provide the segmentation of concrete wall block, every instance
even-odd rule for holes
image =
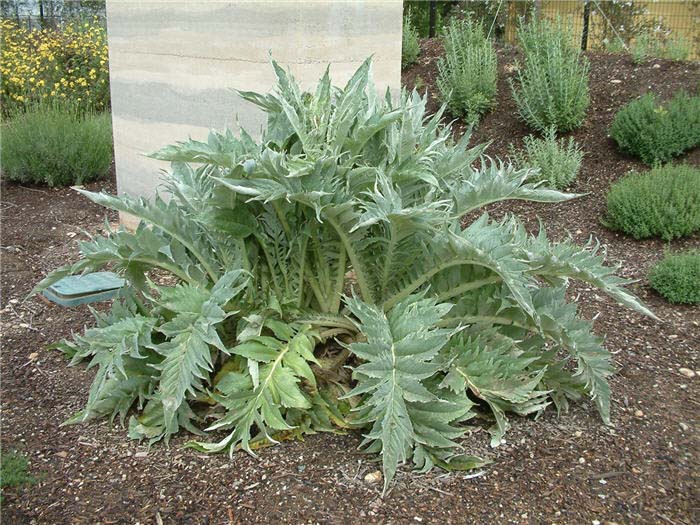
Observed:
[[[266,92],[272,87],[275,78],[269,63],[269,52],[285,67],[289,68],[304,87],[312,88],[330,62],[333,82],[342,86],[367,56],[374,55],[374,76],[378,89],[400,90],[402,0],[281,0],[217,1],[150,0],[144,1],[107,0],[107,16],[112,104],[118,191],[136,195],[151,195],[168,164],[147,158],[143,154],[188,137],[204,140],[210,128],[237,127],[237,121],[254,136],[259,136],[264,120],[261,113],[252,105],[239,99],[230,88]]]

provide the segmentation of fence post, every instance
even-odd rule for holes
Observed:
[[[429,37],[432,38],[435,36],[436,26],[436,11],[437,5],[436,0],[429,0]]]
[[[586,52],[587,49],[589,28],[590,10],[590,2],[587,0],[585,0],[584,4],[583,13],[583,22],[581,42],[581,49]]]

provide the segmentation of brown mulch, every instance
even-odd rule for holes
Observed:
[[[578,404],[560,418],[549,410],[538,420],[514,417],[506,445],[489,450],[487,433],[479,429],[464,439],[465,449],[488,456],[494,463],[476,474],[431,472],[428,476],[402,471],[392,492],[382,499],[379,486],[365,483],[364,476],[378,467],[356,451],[359,435],[320,435],[262,450],[257,459],[244,454],[207,456],[182,447],[188,436],[151,448],[128,439],[124,429],[101,421],[80,426],[58,426],[84,403],[93,372],[80,367],[67,368],[63,357],[46,346],[91,322],[87,307],[63,308],[35,299],[21,302],[31,288],[48,270],[76,257],[75,241],[84,237],[82,230],[99,234],[106,213],[111,222],[117,218],[68,190],[4,185],[2,189],[2,447],[27,453],[37,484],[5,493],[1,517],[6,524],[121,523],[524,523],[695,523],[700,522],[698,421],[700,377],[686,378],[678,368],[700,369],[700,308],[668,305],[647,287],[646,272],[662,255],[666,244],[658,241],[634,241],[606,230],[598,222],[605,209],[605,193],[611,182],[642,164],[618,153],[605,133],[615,111],[623,104],[648,89],[667,96],[680,87],[695,91],[700,81],[699,64],[653,61],[636,68],[627,57],[591,55],[591,108],[585,125],[573,135],[586,152],[583,169],[570,190],[588,194],[575,201],[558,205],[507,203],[488,210],[496,216],[516,211],[534,231],[540,216],[554,239],[569,234],[582,243],[593,235],[606,245],[611,262],[623,262],[622,274],[640,280],[632,288],[658,314],[659,322],[629,312],[588,287],[577,286],[577,300],[585,317],[596,317],[595,326],[614,355],[620,372],[612,378],[614,428],[603,427],[590,402]],[[501,75],[497,108],[484,118],[473,139],[492,142],[489,154],[504,157],[511,142],[518,144],[529,131],[518,121],[506,79],[512,72],[513,52],[505,48],[499,51]],[[405,85],[433,85],[439,44],[424,40],[421,61],[403,75]],[[700,245],[699,236],[671,243],[673,250]],[[699,150],[686,155],[685,160],[700,166]],[[114,191],[112,180],[89,186]]]

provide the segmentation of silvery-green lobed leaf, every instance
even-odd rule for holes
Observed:
[[[461,450],[462,422],[486,411],[494,446],[508,429],[508,413],[535,414],[552,402],[560,412],[586,394],[594,400],[604,422],[609,423],[611,358],[590,326],[565,299],[570,280],[580,280],[641,313],[654,315],[624,287],[631,283],[603,264],[604,251],[593,240],[581,248],[570,241],[550,242],[542,229],[533,237],[514,216],[495,221],[479,210],[492,203],[513,199],[558,203],[576,197],[530,182],[531,172],[485,156],[486,145],[470,145],[470,130],[455,141],[451,125],[443,125],[444,107],[429,116],[427,93],[377,94],[368,58],[343,87],[333,87],[328,69],[312,92],[303,90],[290,73],[271,61],[277,84],[269,93],[237,92],[265,112],[268,121],[259,142],[244,131],[212,131],[206,141],[189,140],[161,149],[152,156],[173,162],[160,193],[150,200],[80,191],[94,202],[141,220],[134,232],[105,225],[105,234],[80,243],[80,259],[52,272],[33,289],[37,294],[67,275],[110,269],[126,279],[128,292],[105,314],[94,311],[96,325],[58,346],[75,363],[86,359],[97,371],[86,406],[70,423],[98,417],[130,417],[129,436],[154,440],[167,439],[181,428],[197,433],[207,420],[206,432],[227,431],[216,443],[206,439],[190,445],[207,452],[242,449],[251,452],[261,444],[334,428],[360,427],[365,432],[364,450],[381,455],[387,489],[400,465],[411,461],[416,468],[473,468],[486,462]]]

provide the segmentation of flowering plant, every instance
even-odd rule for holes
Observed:
[[[109,107],[109,76],[106,31],[97,18],[90,22],[72,22],[59,29],[26,29],[7,19],[0,21],[1,36],[0,71],[3,80],[0,99],[5,112],[21,111],[33,103],[58,101],[72,103],[82,110],[103,110]]]

